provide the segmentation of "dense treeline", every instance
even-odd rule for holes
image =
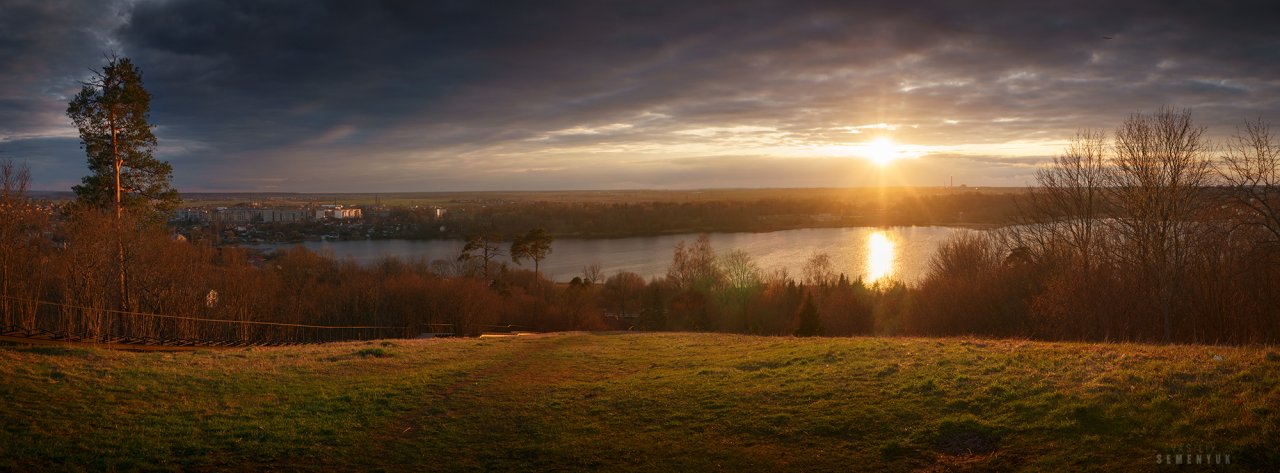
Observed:
[[[1275,343],[1280,337],[1280,148],[1264,122],[1247,122],[1229,143],[1213,148],[1185,110],[1132,115],[1112,134],[1087,130],[1037,175],[1039,185],[1022,200],[1015,224],[997,230],[961,232],[938,250],[924,279],[910,286],[894,282],[867,283],[845,276],[818,248],[798,274],[762,271],[745,252],[712,248],[706,238],[676,246],[667,275],[647,281],[634,273],[603,275],[593,266],[569,284],[553,284],[535,271],[505,265],[487,256],[493,240],[476,239],[473,256],[452,261],[384,261],[368,267],[296,249],[263,259],[239,249],[176,241],[162,228],[130,219],[123,234],[111,231],[111,215],[85,208],[55,219],[45,218],[23,194],[26,172],[6,165],[0,220],[3,325],[103,334],[144,334],[169,337],[287,337],[300,332],[245,324],[208,324],[109,313],[123,305],[139,312],[228,320],[323,325],[395,327],[379,332],[340,331],[328,337],[410,336],[437,331],[472,335],[501,327],[536,331],[616,329],[719,331],[773,335],[981,335],[1083,340],[1127,340],[1209,343]],[[609,205],[597,215],[609,224],[665,220],[658,205]],[[577,215],[573,203],[524,209],[533,216],[493,214],[492,221],[557,226],[555,215]],[[671,212],[719,221],[757,217],[717,207],[713,202]],[[128,268],[124,303],[117,285],[116,235],[122,235]],[[486,232],[502,232],[495,223]]]
[[[443,221],[436,221],[434,213],[428,210],[392,209],[388,221],[411,223],[394,236],[401,238],[458,238],[485,231],[513,234],[537,227],[545,228],[554,236],[596,238],[711,232],[760,232],[804,228],[891,225],[993,225],[1006,222],[1016,213],[1015,190],[965,190],[920,193],[897,189],[882,197],[873,193],[863,193],[858,198],[843,200],[827,197],[765,197],[749,200],[601,202],[512,201],[452,205]]]

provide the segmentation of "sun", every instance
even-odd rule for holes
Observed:
[[[865,157],[880,166],[886,166],[890,164],[901,157],[903,151],[892,140],[886,137],[881,137],[867,143],[863,147],[863,153]]]

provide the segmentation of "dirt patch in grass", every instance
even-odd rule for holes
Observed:
[[[361,357],[371,357],[382,358],[391,356],[391,354],[382,348],[367,348],[359,350],[355,353]]]
[[[939,427],[933,443],[934,449],[940,453],[953,456],[983,454],[994,452],[999,446],[1000,436],[991,428],[973,420],[962,420],[960,421],[944,421]]]

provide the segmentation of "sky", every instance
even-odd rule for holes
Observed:
[[[1280,20],[1266,2],[1016,1],[1012,2],[896,1],[424,1],[270,0],[0,0],[0,157],[28,164],[36,190],[67,190],[88,172],[76,131],[65,114],[67,102],[109,53],[131,58],[142,70],[159,144],[155,156],[171,163],[179,191],[380,192],[499,190],[749,188],[925,185],[1020,186],[1034,184],[1034,171],[1084,128],[1112,130],[1129,115],[1167,107],[1188,108],[1214,138],[1226,138],[1243,119],[1280,119]],[[883,167],[866,157],[885,148],[903,158]]]

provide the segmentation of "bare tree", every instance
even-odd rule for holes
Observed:
[[[672,265],[668,268],[667,280],[680,290],[708,290],[717,286],[722,282],[722,274],[716,264],[716,254],[710,243],[708,235],[702,233],[693,245],[687,247],[683,241],[677,243],[674,251]]]
[[[817,287],[824,287],[830,285],[835,281],[836,277],[831,260],[830,255],[825,252],[816,252],[807,259],[803,271],[806,284]]]
[[[736,248],[718,257],[717,265],[724,276],[726,285],[730,288],[737,289],[753,288],[762,284],[762,279],[758,265],[747,252]]]
[[[1044,333],[1060,336],[1072,330],[1084,332],[1100,329],[1105,338],[1113,331],[1114,320],[1099,300],[1099,282],[1096,269],[1103,261],[1099,254],[1105,252],[1103,245],[1109,241],[1103,220],[1107,215],[1107,190],[1110,168],[1108,164],[1110,144],[1105,131],[1085,129],[1078,132],[1064,151],[1036,173],[1037,187],[1031,188],[1025,199],[1018,199],[1020,214],[1017,220],[1018,225],[996,232],[1012,250],[1007,259],[1017,258],[1052,268],[1047,294],[1051,297],[1041,297],[1034,312]]]
[[[0,241],[3,245],[0,251],[0,294],[10,296],[10,286],[14,279],[9,274],[18,256],[18,250],[23,246],[25,235],[29,230],[25,224],[33,212],[26,198],[26,191],[30,177],[29,169],[25,165],[17,166],[10,159],[0,163]],[[4,302],[7,314],[8,298]]]
[[[6,325],[21,325],[27,328],[34,328],[36,306],[32,303],[10,298],[21,293],[26,299],[34,299],[35,277],[43,271],[37,263],[38,246],[44,240],[38,236],[44,227],[44,215],[30,202],[26,192],[30,178],[29,168],[25,164],[17,165],[11,160],[0,161],[0,297],[0,309],[3,313],[0,322]]]
[[[1195,218],[1201,209],[1203,187],[1209,183],[1213,172],[1209,146],[1204,138],[1205,128],[1194,126],[1190,111],[1164,108],[1152,114],[1133,114],[1115,131],[1114,154],[1108,189],[1119,215],[1113,221],[1124,246],[1115,254],[1117,260],[1126,262],[1136,270],[1159,314],[1163,328],[1163,339],[1168,343],[1172,338],[1175,299],[1189,263],[1195,240],[1199,236],[1200,224]]]
[[[618,315],[633,315],[639,312],[640,299],[646,284],[643,278],[636,273],[623,271],[611,276],[604,283],[603,294],[603,302],[610,311]]]
[[[1108,179],[1108,143],[1105,133],[1100,130],[1082,130],[1075,136],[1062,155],[1055,156],[1049,165],[1036,171],[1037,185],[1029,195],[1029,221],[1022,223],[1034,232],[1033,242],[1042,253],[1056,250],[1058,246],[1066,245],[1085,271],[1094,265],[1093,256],[1097,244],[1099,220],[1105,208],[1105,189]]]
[[[717,293],[720,305],[726,308],[726,312],[736,314],[736,320],[730,321],[739,331],[747,331],[754,327],[760,325],[751,320],[751,302],[761,292],[763,284],[760,268],[747,252],[739,249],[735,249],[723,254],[717,258],[717,266],[724,279],[724,284]]]
[[[1246,120],[1243,124],[1225,145],[1219,174],[1231,189],[1229,198],[1243,213],[1242,223],[1262,229],[1268,234],[1268,244],[1280,244],[1280,144],[1270,131],[1269,123],[1260,118],[1254,121]]]
[[[582,279],[585,284],[590,285],[594,285],[604,280],[603,277],[602,267],[600,263],[596,262],[583,267],[582,272]]]

